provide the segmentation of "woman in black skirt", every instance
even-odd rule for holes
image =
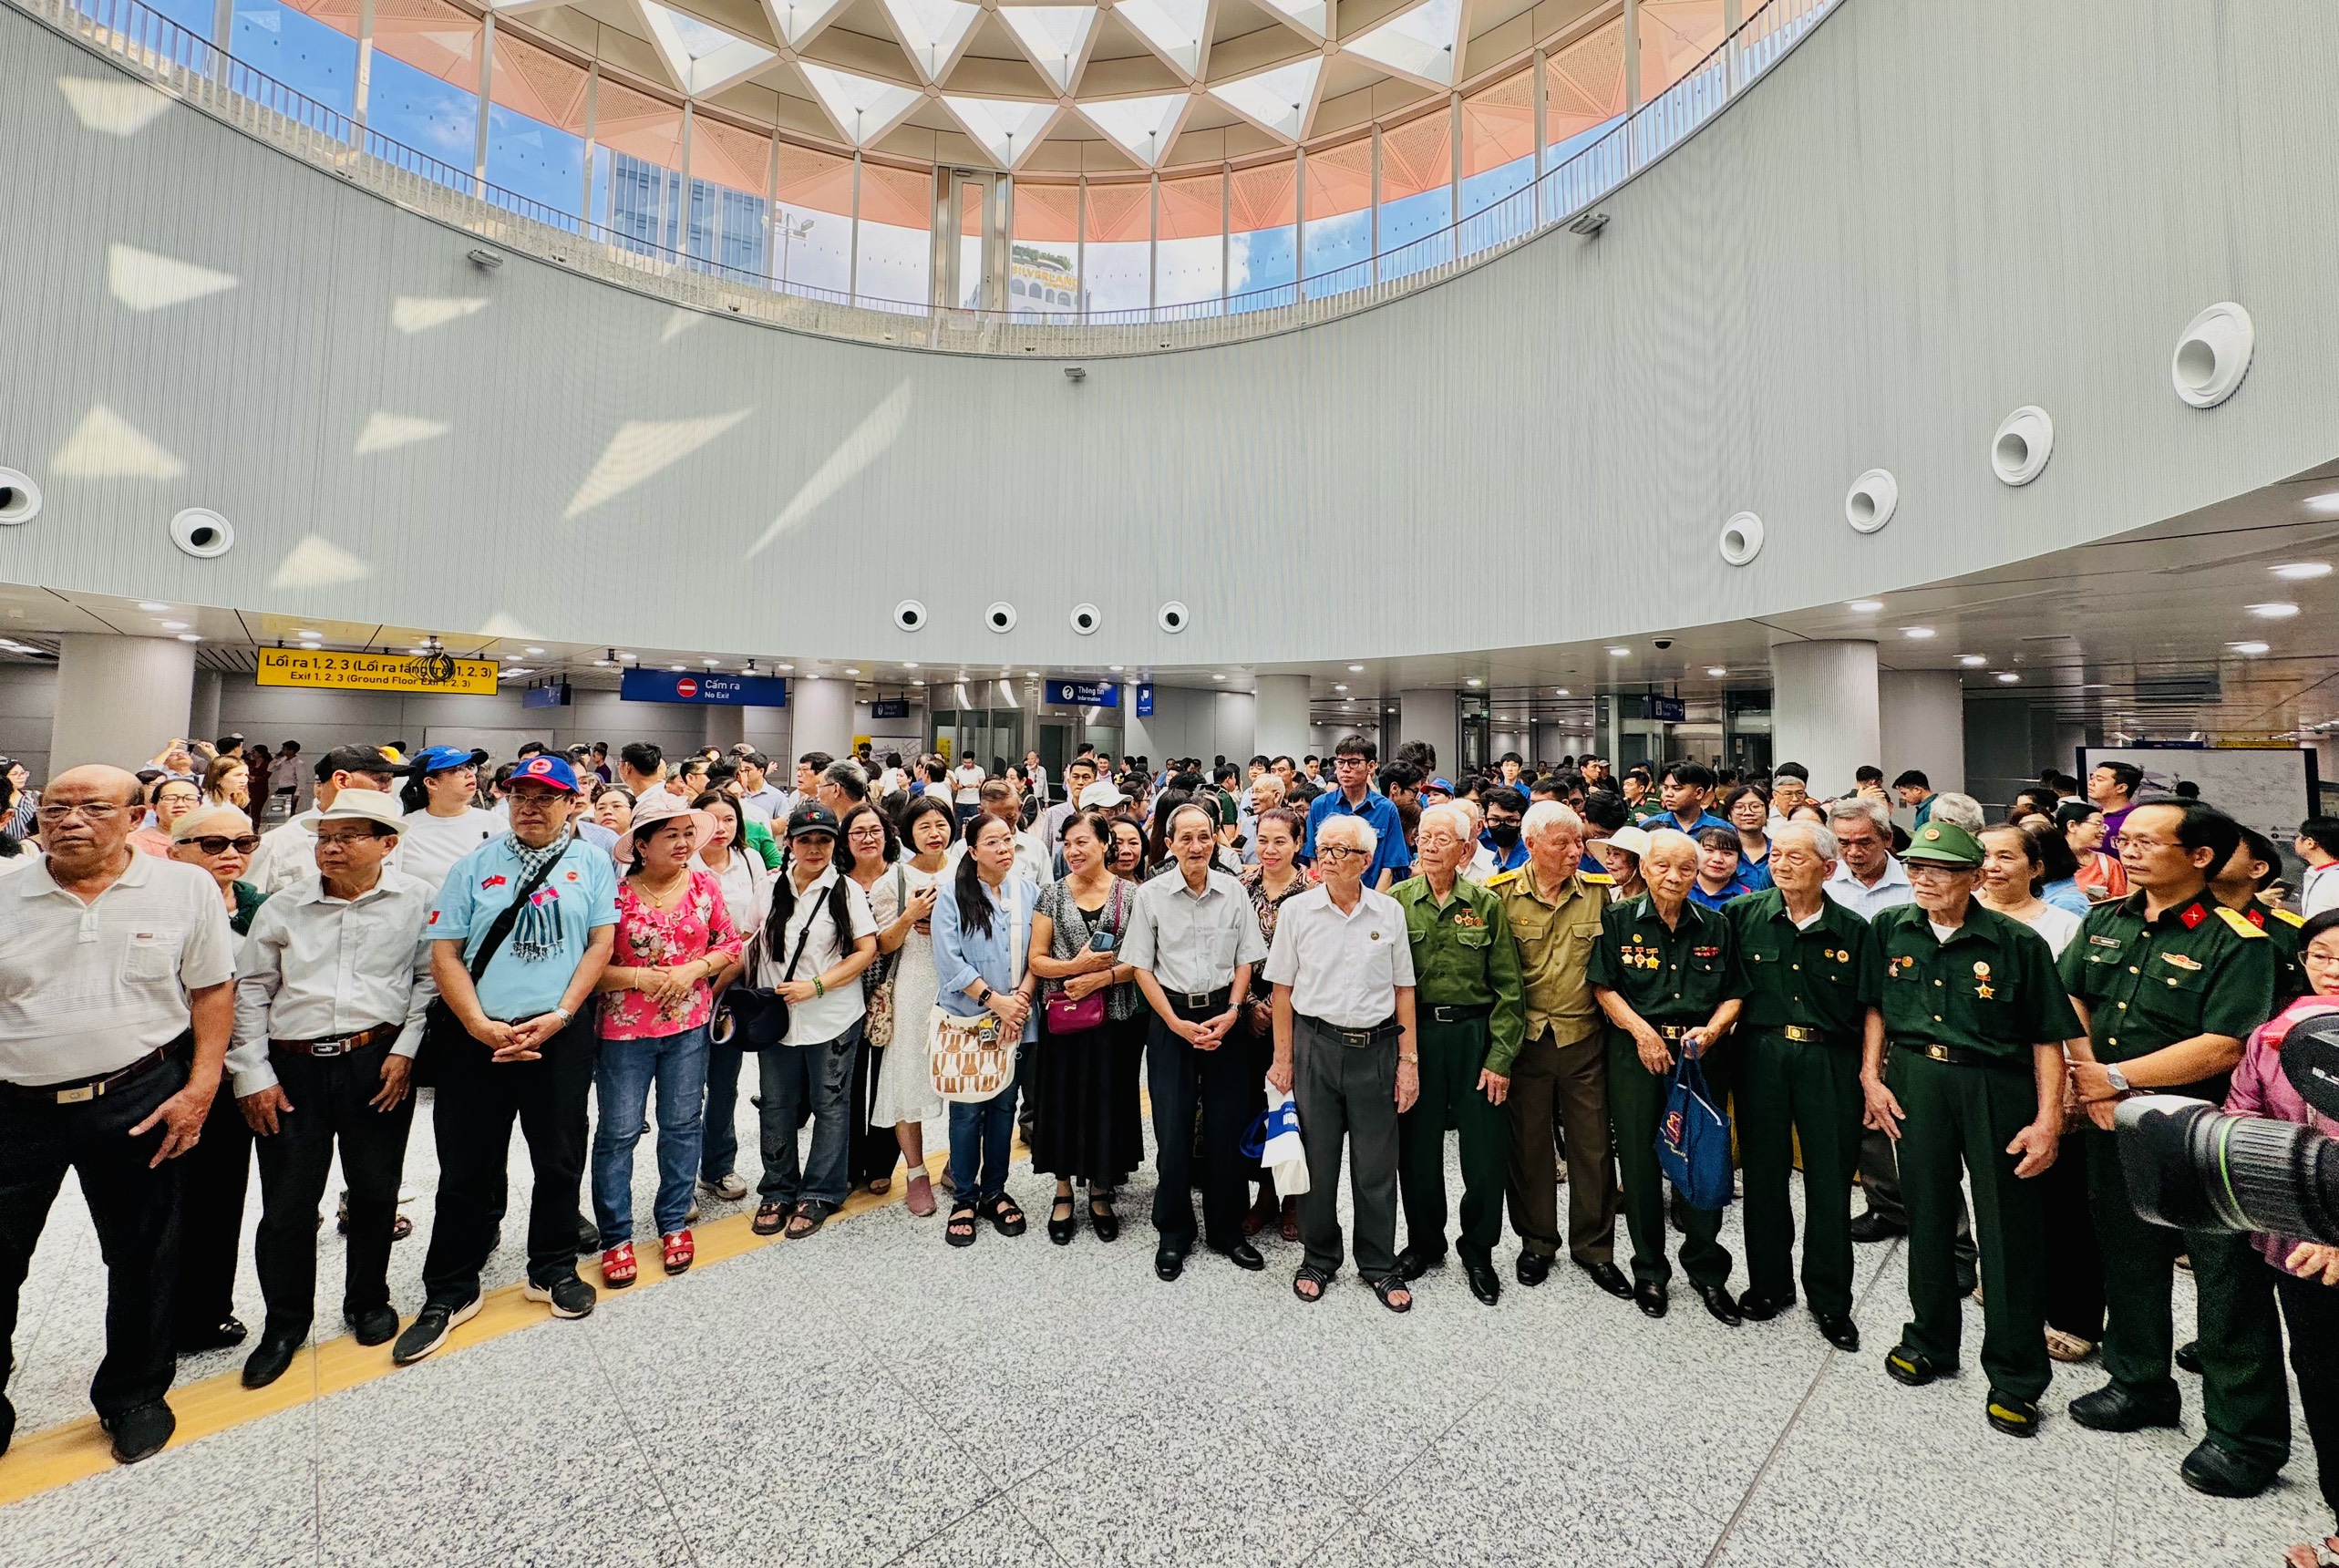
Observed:
[[[1061,845],[1067,875],[1042,890],[1031,925],[1029,967],[1040,979],[1041,1028],[1033,1054],[1035,1122],[1031,1143],[1034,1170],[1056,1177],[1056,1192],[1047,1228],[1052,1243],[1067,1244],[1077,1230],[1074,1181],[1087,1184],[1090,1222],[1099,1240],[1111,1242],[1119,1233],[1113,1203],[1118,1184],[1143,1162],[1139,1085],[1147,1013],[1131,968],[1117,957],[1136,889],[1109,865],[1112,827],[1102,812],[1075,813],[1064,825]]]

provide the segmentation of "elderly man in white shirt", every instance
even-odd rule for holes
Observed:
[[[429,884],[384,867],[402,831],[397,800],[385,792],[344,788],[320,814],[313,839],[318,874],[270,899],[256,913],[239,958],[234,1043],[228,1063],[239,1108],[255,1135],[263,1203],[253,1250],[267,1310],[262,1335],[242,1372],[246,1387],[263,1387],[283,1375],[308,1337],[315,1295],[315,1218],[337,1146],[347,1185],[347,1244],[342,1314],[362,1345],[386,1344],[399,1327],[386,1280],[404,1157],[413,1114],[410,1078],[428,1006],[436,995],[428,926],[435,894]]]
[[[1344,1140],[1349,1144],[1355,1255],[1358,1271],[1389,1311],[1409,1312],[1413,1298],[1399,1271],[1395,1239],[1398,1183],[1398,1119],[1419,1097],[1419,1047],[1415,1027],[1414,970],[1405,913],[1396,901],[1362,882],[1376,847],[1376,834],[1363,819],[1336,813],[1318,826],[1314,848],[1322,885],[1292,897],[1280,913],[1262,977],[1273,985],[1273,1064],[1267,1076],[1277,1089],[1295,1096],[1311,1184],[1299,1208],[1305,1260],[1294,1275],[1293,1292],[1306,1303],[1320,1300],[1343,1261],[1336,1192]]]
[[[71,768],[51,782],[38,808],[45,860],[0,885],[0,1347],[15,1330],[18,1291],[67,1170],[74,1171],[96,1230],[108,1274],[107,1350],[91,1387],[91,1399],[118,1461],[132,1464],[161,1449],[177,1425],[165,1398],[175,1371],[173,1321],[181,1169],[175,1158],[197,1143],[219,1084],[232,1019],[232,938],[217,883],[199,867],[132,851],[139,781],[119,768]],[[14,1433],[15,1409],[0,1396],[0,1451]]]

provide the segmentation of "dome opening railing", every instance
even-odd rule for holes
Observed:
[[[1448,280],[1552,229],[1582,224],[1601,201],[1683,142],[1783,57],[1839,0],[1767,0],[1679,80],[1527,183],[1444,227],[1368,258],[1257,290],[1187,304],[1040,315],[879,300],[737,268],[600,225],[498,186],[376,131],[258,70],[137,0],[10,0],[6,2],[208,116],[371,193],[486,242],[688,308],[721,313],[785,329],[891,346],[1006,356],[1083,357],[1194,348],[1261,337],[1346,316]]]

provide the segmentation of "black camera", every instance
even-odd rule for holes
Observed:
[[[2131,1202],[2142,1218],[2180,1230],[2263,1232],[2339,1245],[2339,1142],[2301,1124],[2228,1114],[2208,1102],[2170,1095],[2148,1095],[2123,1100],[2116,1111],[2117,1141]],[[2311,1107],[2327,1116],[2339,1116],[2339,1012],[2303,1020],[2290,1030],[2279,1051],[2284,1075]]]

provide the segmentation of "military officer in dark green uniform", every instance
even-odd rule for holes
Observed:
[[[2064,984],[2085,1012],[2089,1037],[2075,1046],[2073,1069],[2077,1096],[2090,1116],[2089,1189],[2105,1264],[2107,1319],[2101,1351],[2109,1383],[2071,1403],[2072,1418],[2094,1430],[2126,1431],[2179,1424],[2180,1397],[2171,1375],[2173,1261],[2190,1253],[2199,1304],[2206,1437],[2179,1467],[2187,1484],[2218,1496],[2251,1496],[2266,1488],[2289,1457],[2290,1421],[2278,1338],[2227,1318],[2251,1241],[2246,1233],[2179,1233],[2144,1222],[2130,1203],[2111,1130],[2115,1103],[2128,1092],[2172,1093],[2221,1103],[2248,1034],[2273,1012],[2278,960],[2273,943],[2258,925],[2217,901],[2207,877],[2228,865],[2241,840],[2234,820],[2197,802],[2153,802],[2132,809],[2121,828],[2120,854],[2132,892],[2093,909],[2060,962]]]
[[[1870,1038],[1861,1076],[1869,1126],[1894,1137],[1910,1228],[1908,1274],[1911,1317],[1886,1361],[1887,1373],[1904,1385],[1922,1386],[1958,1369],[1961,1303],[1952,1253],[1962,1201],[1961,1170],[1971,1180],[1986,1318],[1981,1359],[1990,1385],[1984,1412],[1991,1427],[2016,1437],[2034,1436],[2051,1368],[2045,1344],[2042,1205],[2032,1178],[2054,1164],[2063,1120],[2064,1045],[2081,1031],[2045,942],[2029,928],[1972,898],[1984,851],[1971,831],[1938,819],[1919,829],[1904,856],[1915,903],[1881,913],[1870,928],[1883,965],[1882,1039]]]
[[[2210,888],[2217,900],[2266,934],[2277,958],[2277,972],[2273,1014],[2313,990],[2301,965],[2303,918],[2292,912],[2267,905],[2259,896],[2281,873],[2280,853],[2267,836],[2245,826],[2240,828],[2241,842],[2222,870],[2210,878]]]
[[[1491,1253],[1500,1235],[1509,1148],[1509,1117],[1503,1108],[1510,1069],[1522,1046],[1525,1018],[1521,965],[1499,895],[1457,874],[1476,845],[1468,810],[1449,805],[1431,808],[1421,815],[1417,844],[1417,875],[1396,885],[1390,892],[1405,913],[1415,968],[1417,1030],[1421,1057],[1419,1099],[1399,1119],[1399,1178],[1408,1243],[1398,1256],[1399,1271],[1409,1281],[1442,1262],[1446,1249],[1445,1130],[1458,1129],[1463,1186],[1457,1245],[1472,1293],[1483,1305],[1495,1305],[1501,1292]]]
[[[1768,866],[1775,886],[1726,905],[1747,985],[1739,1023],[1741,1054],[1736,1118],[1744,1176],[1744,1220],[1749,1290],[1739,1300],[1740,1314],[1757,1322],[1774,1317],[1794,1305],[1793,1223],[1788,1188],[1796,1141],[1802,1151],[1806,1223],[1801,1280],[1822,1336],[1846,1351],[1858,1351],[1860,1339],[1851,1318],[1854,1264],[1849,1206],[1865,1109],[1859,1078],[1866,1043],[1883,1029],[1879,1009],[1881,966],[1867,921],[1822,891],[1837,860],[1834,835],[1822,826],[1797,821],[1773,830]]]
[[[1697,847],[1686,835],[1663,829],[1651,834],[1641,869],[1648,891],[1607,910],[1587,968],[1595,996],[1608,1018],[1609,1098],[1633,1257],[1635,1304],[1649,1316],[1663,1316],[1667,1308],[1666,1204],[1655,1145],[1676,1057],[1727,1032],[1746,987],[1729,923],[1719,912],[1704,909],[1687,898],[1697,872]],[[1681,1265],[1713,1317],[1733,1327],[1743,1320],[1727,1285],[1732,1257],[1718,1243],[1719,1212],[1685,1210]]]

